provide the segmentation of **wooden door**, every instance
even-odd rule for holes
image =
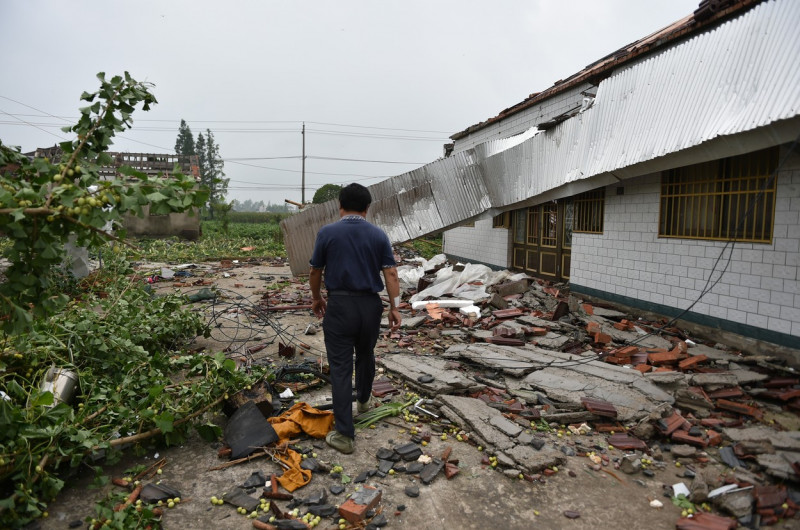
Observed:
[[[512,220],[512,269],[523,271],[532,275],[556,281],[568,280],[569,274],[574,209],[571,201],[555,201],[513,211]]]

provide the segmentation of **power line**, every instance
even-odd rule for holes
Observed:
[[[443,137],[435,137],[400,135],[376,134],[318,129],[308,129],[306,131],[321,135],[390,140],[420,141],[443,142],[447,140]],[[297,129],[245,128],[215,128],[210,130],[216,134],[297,134]],[[135,126],[134,132],[176,133],[176,129],[169,127],[159,127]],[[22,120],[23,123],[0,121],[4,125],[28,125],[44,127],[61,127],[63,125],[44,122],[33,123]],[[6,113],[13,117],[22,116]],[[139,120],[131,120],[138,122]]]
[[[67,138],[63,137],[52,132],[44,129],[34,124],[27,122],[21,118],[0,109],[0,112],[18,120],[24,124],[35,128],[45,133],[56,137],[62,140],[67,140]],[[19,123],[13,122],[4,122],[13,125],[22,125]],[[0,123],[4,123],[1,120]]]
[[[338,161],[359,162],[376,163],[399,164],[423,165],[428,162],[416,162],[394,161],[375,160],[342,158],[332,157],[310,156],[305,157],[308,158],[321,160]]]
[[[413,129],[363,125],[347,124],[328,122],[306,121],[308,123],[320,125],[351,128],[422,133],[451,135],[452,131]],[[198,123],[267,124],[295,124],[300,125],[303,120],[184,120],[187,124]],[[59,119],[73,121],[78,119],[78,117],[53,115],[5,96],[0,95],[0,97],[16,103],[51,117]],[[137,118],[136,122],[171,123],[179,123],[181,119],[167,119]],[[20,116],[35,117],[40,116],[33,114],[19,114]]]

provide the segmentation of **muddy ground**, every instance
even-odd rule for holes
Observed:
[[[557,528],[584,529],[638,528],[661,529],[674,528],[682,510],[670,503],[671,485],[680,482],[690,483],[685,466],[675,466],[679,459],[668,452],[650,468],[652,477],[641,473],[627,475],[612,465],[625,452],[608,448],[605,435],[595,434],[573,437],[582,446],[592,448],[609,457],[610,465],[597,469],[586,456],[563,456],[563,463],[549,477],[536,473],[534,482],[511,476],[482,462],[484,455],[473,443],[459,442],[452,435],[444,442],[435,434],[424,451],[433,456],[440,456],[447,446],[452,447],[452,459],[458,459],[459,474],[448,480],[442,473],[429,485],[423,485],[417,476],[403,473],[368,478],[366,484],[382,489],[382,500],[378,508],[391,528],[435,529],[439,528],[500,529]],[[277,306],[302,305],[302,295],[308,295],[306,284],[292,279],[288,266],[277,263],[211,263],[192,270],[195,276],[178,280],[189,284],[203,279],[229,296],[224,304],[196,303],[197,309],[204,312],[215,329],[211,339],[198,339],[189,346],[211,352],[229,348],[232,356],[247,357],[250,362],[282,364],[324,359],[323,333],[303,334],[309,325],[319,324],[308,309],[271,311],[262,323],[247,323],[231,309],[257,303],[268,292],[282,293]],[[222,443],[207,443],[194,434],[181,447],[148,446],[142,458],[127,453],[122,462],[105,470],[110,477],[117,477],[132,465],[153,463],[157,457],[167,459],[160,480],[180,490],[183,502],[164,512],[164,528],[250,529],[253,523],[229,506],[212,506],[209,500],[244,482],[253,472],[282,473],[277,464],[261,459],[218,470],[210,469],[224,462],[216,454]],[[399,416],[357,434],[355,453],[345,456],[326,446],[323,440],[305,439],[298,445],[312,448],[318,459],[341,467],[350,478],[377,467],[376,454],[380,448],[390,448],[410,440],[409,425]],[[93,504],[116,485],[91,490],[92,475],[88,472],[67,479],[68,486],[49,507],[49,517],[38,526],[44,529],[61,529],[93,515]],[[294,492],[296,497],[306,497],[331,487],[336,482],[328,473],[317,472],[309,485]],[[330,402],[330,387],[323,385],[297,394],[296,398],[316,406]],[[180,290],[187,293],[196,292],[203,286],[174,287],[177,278],[152,284],[159,291]],[[278,357],[278,343],[305,343],[293,358]],[[381,357],[396,349],[396,341],[387,335],[382,337],[375,354]],[[359,485],[350,482],[339,496],[328,493],[328,503],[341,504]],[[555,432],[544,435],[553,447],[564,444]],[[419,485],[419,497],[411,498],[404,491],[408,485]],[[208,417],[224,428],[227,417],[219,412]],[[251,346],[269,343],[264,349],[251,355],[242,354]],[[324,519],[319,528],[338,528],[333,519]],[[800,528],[797,520],[780,523],[779,528]],[[147,264],[142,270],[159,271],[159,264]],[[662,501],[662,509],[649,506],[652,500]],[[397,387],[403,387],[400,378],[393,378]],[[712,459],[707,465],[711,467],[720,465]]]

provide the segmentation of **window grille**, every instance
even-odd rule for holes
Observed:
[[[572,230],[574,232],[593,233],[602,234],[604,226],[603,224],[604,214],[605,188],[599,188],[573,197],[574,211]]]
[[[776,189],[776,179],[770,177],[777,165],[778,151],[777,147],[751,153],[670,170],[662,174],[659,222],[659,237],[772,243]]]
[[[511,212],[505,212],[498,215],[493,218],[493,228],[509,228],[510,226]]]

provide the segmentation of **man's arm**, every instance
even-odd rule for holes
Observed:
[[[309,281],[312,298],[312,311],[318,318],[322,318],[325,314],[326,310],[326,302],[324,298],[323,299],[321,294],[322,276],[322,269],[318,269],[311,267],[309,275]]]
[[[389,325],[393,331],[399,329],[402,319],[398,307],[400,300],[400,294],[399,279],[396,267],[384,268],[383,272],[386,288],[390,303],[390,307],[388,317]]]

